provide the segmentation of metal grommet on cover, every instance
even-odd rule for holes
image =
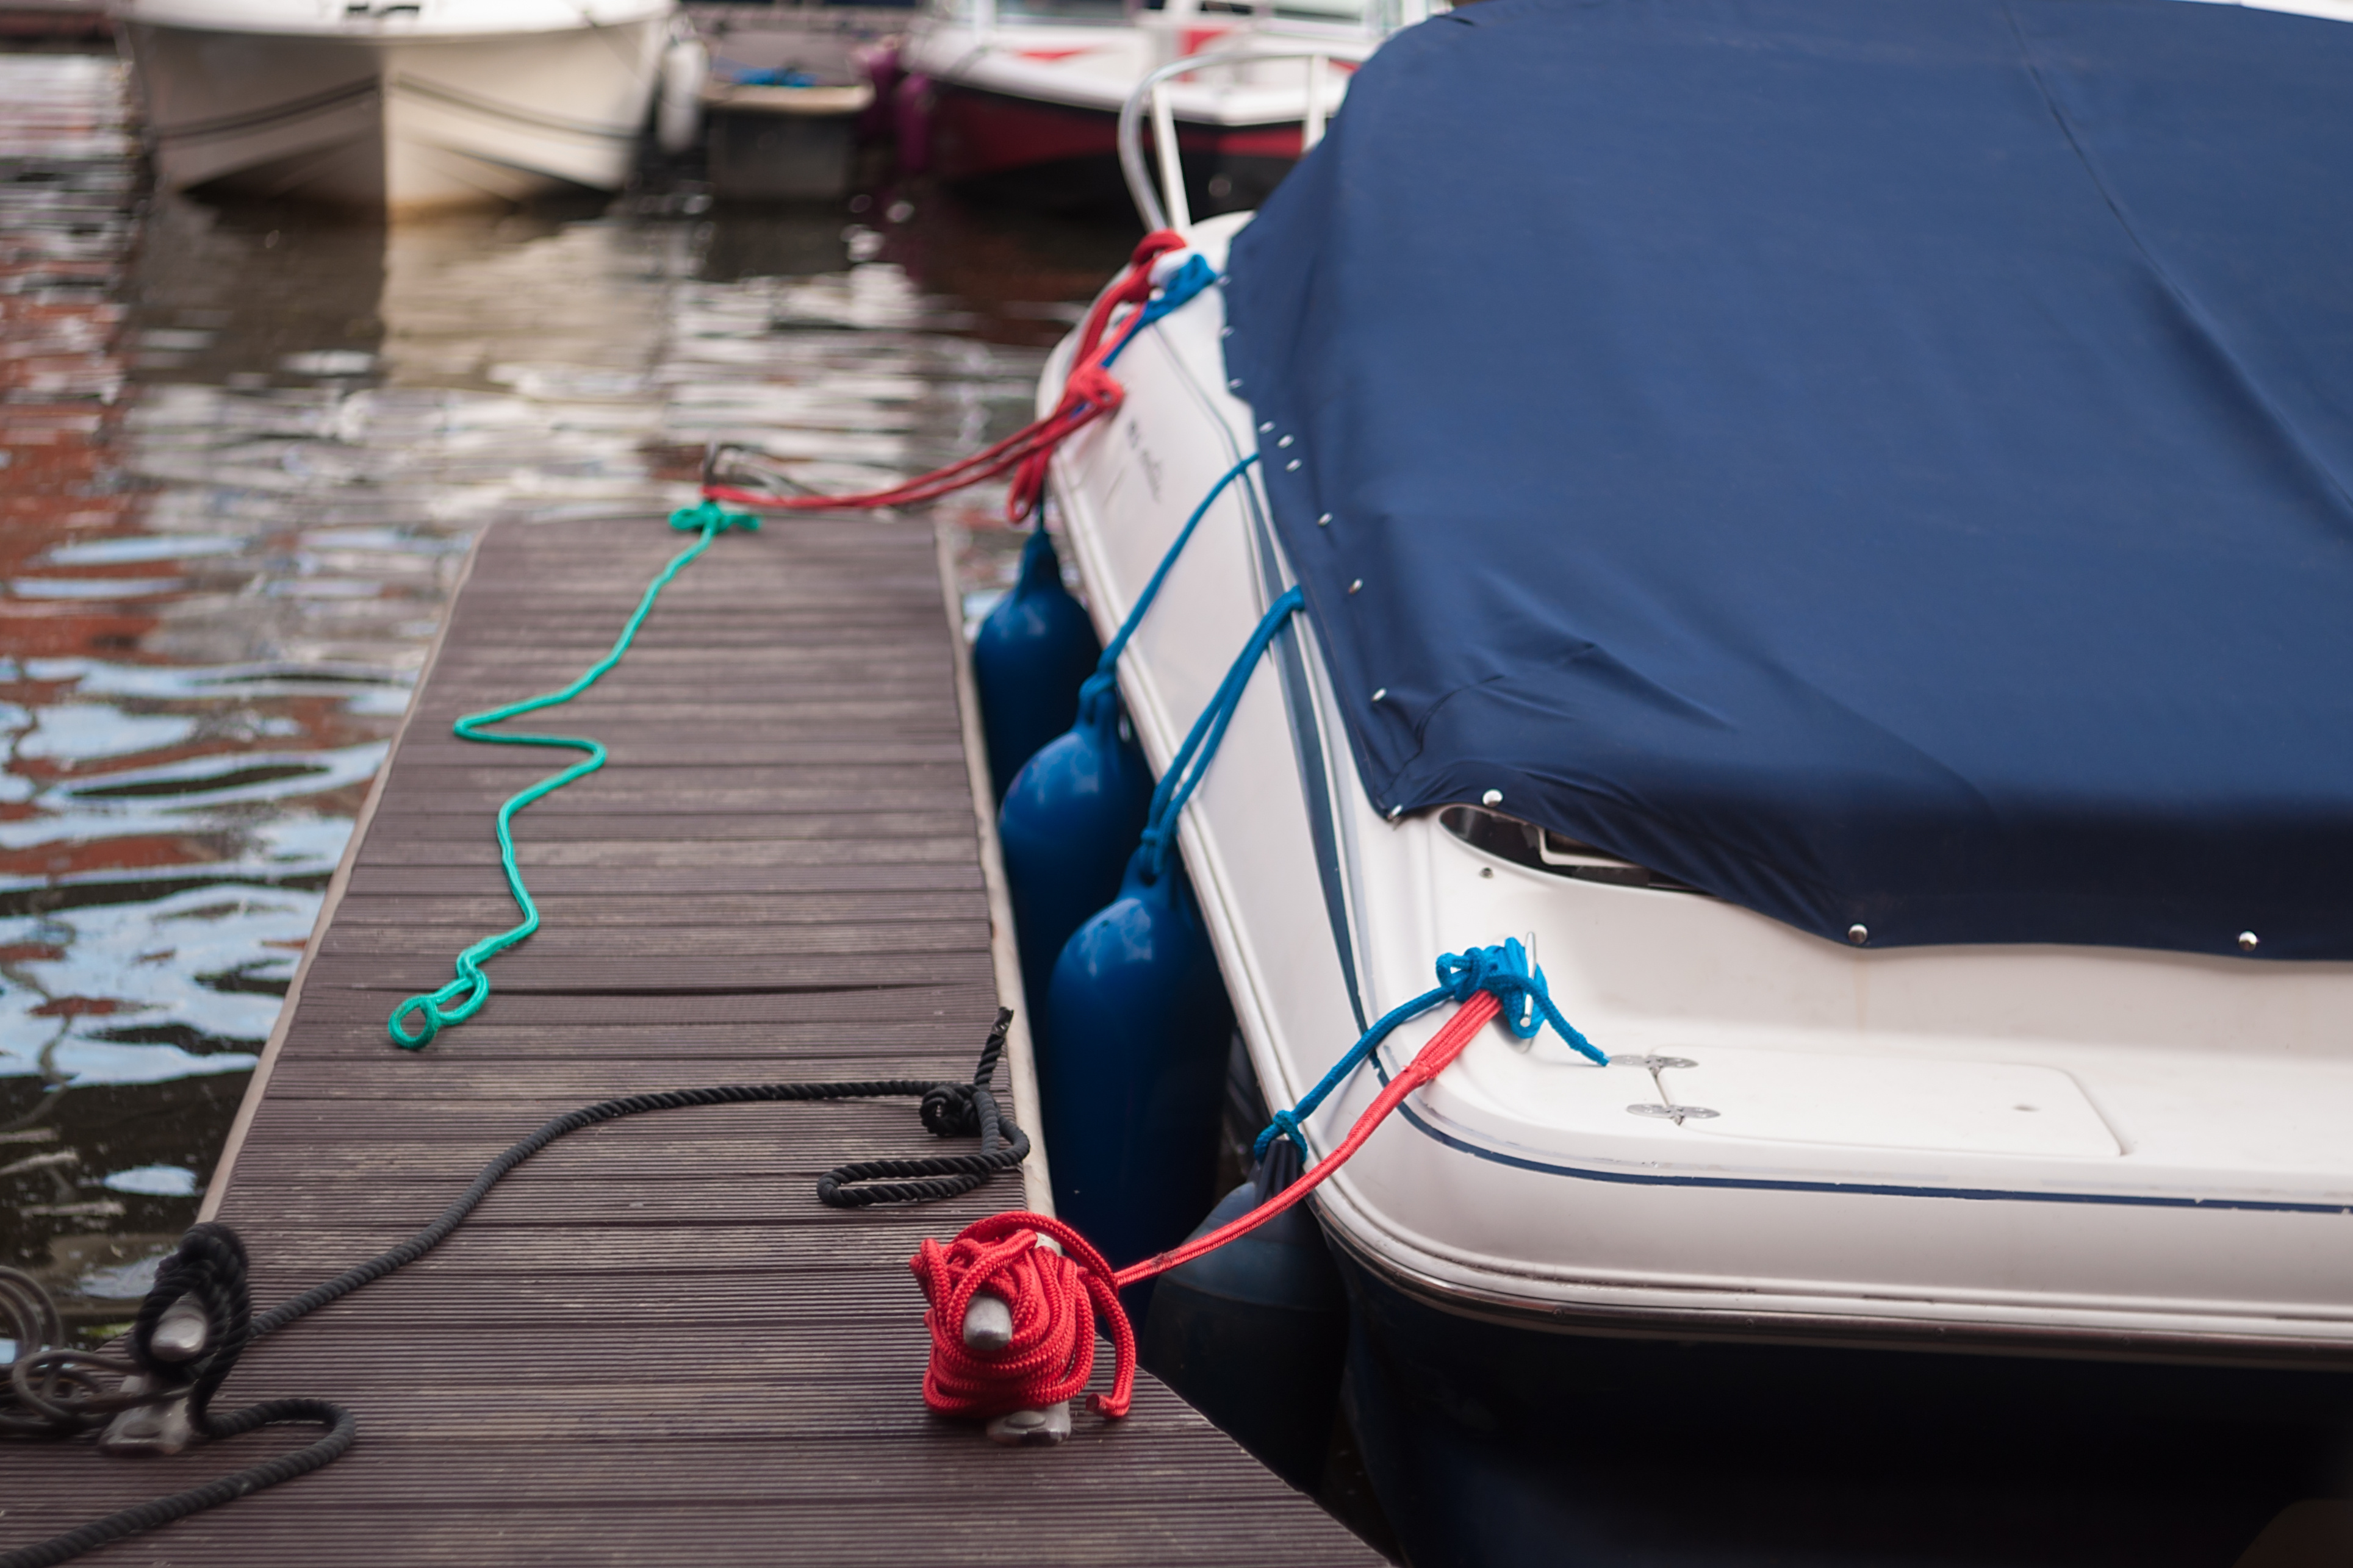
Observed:
[[[2257,949],[2260,940],[2256,933],[2251,931],[2242,931],[2237,937],[2237,944],[2242,952],[2253,952]]]
[[[1401,804],[1392,805],[1386,813],[1388,819],[1394,821],[1399,817],[1402,811]]]
[[[1858,946],[1866,944],[1870,938],[1870,933],[1866,926],[1859,922],[1851,925],[1846,931],[1847,940],[1852,943]]]
[[[1352,580],[1347,588],[1346,592],[1351,595],[1358,593],[1364,585],[1362,578]]]
[[[1483,793],[1481,798],[1482,805],[1492,807],[1500,805],[1504,800],[1503,793],[1498,789],[1490,788]]]
[[[1381,702],[1386,699],[1388,692],[1386,688],[1376,689],[1372,694],[1371,700],[1376,703]]]
[[[1333,514],[1327,512],[1320,515],[1317,520],[1317,527],[1327,527],[1333,521]]]

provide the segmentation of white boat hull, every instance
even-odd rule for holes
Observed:
[[[137,68],[158,183],[170,191],[213,185],[242,195],[399,210],[509,203],[568,185],[611,191],[625,183],[649,106],[669,21],[660,16],[506,35],[353,36],[247,31],[129,21],[122,33]]]
[[[1546,1035],[1525,1047],[1492,1028],[1314,1200],[1335,1239],[1399,1288],[1464,1312],[1603,1331],[2353,1366],[2353,1159],[2340,1131],[2353,1118],[2353,964],[2253,965],[2184,954],[2073,948],[1849,950],[1707,896],[1575,879],[1480,849],[1427,814],[1385,822],[1366,801],[1312,634],[1259,670],[1180,831],[1185,857],[1267,1100],[1293,1103],[1357,1035],[1357,1007],[1374,1016],[1429,986],[1438,953],[1519,935],[1532,940],[1561,1008],[1615,1061],[1594,1068]],[[1055,491],[1094,615],[1107,636],[1213,479],[1262,437],[1224,375],[1218,290],[1141,335],[1118,363],[1124,406],[1057,454]],[[1150,761],[1162,768],[1289,573],[1259,498],[1236,489],[1206,519],[1122,661],[1121,689]],[[1307,1124],[1316,1149],[1329,1149],[1379,1087],[1364,1072]],[[1434,1015],[1399,1030],[1384,1056],[1394,1070],[1441,1021]],[[1238,220],[1216,219],[1195,233],[1216,263]],[[1663,1097],[1706,1110],[1674,1120]]]

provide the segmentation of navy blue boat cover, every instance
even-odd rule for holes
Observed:
[[[2263,958],[2353,959],[2353,25],[2175,0],[1486,0],[1397,36],[1360,73],[1330,134],[1237,240],[1230,261],[1229,369],[1262,421],[1274,514],[1337,683],[1363,784],[1380,810],[1482,799],[1833,941],[1863,924],[1871,943],[2087,942],[2235,954],[2252,930]]]

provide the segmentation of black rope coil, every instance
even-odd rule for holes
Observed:
[[[322,1399],[269,1399],[219,1417],[210,1414],[210,1400],[251,1342],[417,1260],[451,1235],[502,1177],[554,1141],[581,1129],[639,1113],[714,1105],[920,1096],[922,1124],[937,1138],[979,1138],[976,1153],[851,1162],[819,1176],[816,1194],[829,1206],[850,1208],[935,1201],[970,1192],[1028,1157],[1029,1138],[1001,1109],[990,1086],[1005,1049],[1013,1012],[1000,1006],[971,1080],[887,1079],[735,1085],[643,1094],[598,1102],[555,1117],[496,1156],[437,1218],[405,1241],[259,1315],[251,1314],[247,1251],[232,1228],[216,1223],[196,1225],[162,1263],[130,1333],[128,1358],[63,1348],[59,1314],[38,1281],[18,1270],[0,1267],[0,1323],[12,1324],[19,1352],[0,1391],[0,1434],[63,1436],[88,1430],[119,1412],[185,1392],[194,1431],[215,1442],[280,1423],[314,1423],[329,1431],[307,1447],[198,1487],[127,1509],[34,1545],[0,1552],[0,1568],[52,1568],[111,1542],[151,1530],[319,1468],[346,1452],[357,1436],[353,1413]],[[185,1361],[160,1352],[156,1335],[167,1314],[185,1300],[204,1315],[203,1351]]]

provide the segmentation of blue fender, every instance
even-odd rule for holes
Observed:
[[[1046,1136],[1059,1215],[1088,1236],[1115,1266],[1124,1266],[1180,1242],[1214,1199],[1216,1135],[1232,1016],[1207,932],[1179,863],[1155,878],[1148,848],[1131,860],[1117,899],[1080,925],[1056,961],[1048,993],[1053,1045],[1039,1065]]]
[[[1057,956],[1083,921],[1118,897],[1124,867],[1145,825],[1153,779],[1134,740],[1124,736],[1116,686],[1108,676],[1096,676],[1082,689],[1077,723],[1030,757],[1007,790],[999,814],[999,834],[1034,1035],[1041,1056],[1050,1049],[1050,1023],[1043,1011]]]
[[[1345,1289],[1312,1207],[1303,1202],[1225,1246],[1170,1270],[1157,1279],[1139,1342],[1140,1363],[1293,1486],[1312,1493],[1319,1489],[1332,1439],[1348,1342],[1348,1309]],[[1296,1144],[1279,1138],[1250,1179],[1221,1200],[1192,1234],[1205,1235],[1253,1209],[1295,1180],[1301,1165]]]
[[[982,622],[971,653],[993,785],[1000,800],[1025,762],[1040,748],[1070,727],[1076,714],[1078,690],[1095,665],[1101,647],[1087,613],[1062,585],[1058,555],[1042,526],[1026,544],[1015,586]]]

